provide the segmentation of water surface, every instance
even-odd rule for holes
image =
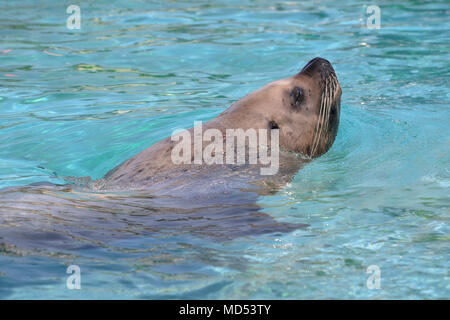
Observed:
[[[191,2],[96,1],[80,3],[82,17],[81,30],[67,30],[66,23],[68,2],[28,0],[17,2],[0,0],[0,188],[18,186],[43,181],[62,184],[64,176],[99,178],[119,163],[170,134],[174,129],[192,126],[194,120],[209,120],[245,94],[271,81],[292,75],[313,57],[320,56],[332,61],[343,90],[340,128],[336,142],[327,154],[303,167],[289,185],[275,195],[258,197],[258,203],[264,212],[283,223],[306,223],[311,226],[285,233],[244,236],[226,241],[207,241],[194,233],[153,232],[147,236],[127,237],[97,246],[35,250],[21,249],[0,241],[0,299],[38,298],[164,298],[307,299],[340,298],[381,299],[450,298],[449,251],[450,124],[449,93],[449,2],[378,1],[381,11],[381,30],[367,30],[365,20],[366,2],[306,1],[195,1]],[[82,290],[67,290],[65,269],[72,264],[80,265],[82,275]],[[381,290],[369,290],[366,285],[369,265],[377,265],[381,271]]]

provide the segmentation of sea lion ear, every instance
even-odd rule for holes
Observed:
[[[270,121],[269,124],[269,129],[273,130],[274,129],[280,129],[278,124],[274,121]]]

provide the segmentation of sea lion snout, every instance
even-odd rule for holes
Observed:
[[[310,76],[312,76],[314,72],[318,72],[322,75],[327,76],[331,73],[335,73],[333,68],[331,64],[328,60],[325,59],[320,57],[316,57],[309,61],[304,67],[301,71],[300,73],[304,73]]]

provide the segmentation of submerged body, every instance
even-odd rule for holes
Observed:
[[[87,246],[101,246],[118,239],[136,236],[144,236],[165,230],[169,235],[185,232],[222,239],[228,239],[252,234],[289,231],[305,225],[281,223],[261,211],[256,202],[259,195],[273,193],[288,182],[304,163],[326,152],[331,146],[337,134],[339,119],[341,90],[331,64],[324,59],[315,58],[304,67],[301,72],[291,77],[273,82],[249,94],[235,103],[216,118],[203,125],[202,130],[214,129],[224,133],[228,129],[258,129],[277,130],[279,141],[279,166],[275,174],[266,176],[260,174],[261,164],[250,164],[247,157],[243,164],[174,163],[173,152],[176,145],[170,138],[158,142],[112,170],[102,179],[75,186],[38,185],[0,190],[0,242],[13,248],[48,250],[72,250]],[[273,147],[269,138],[267,148]],[[196,129],[191,128],[187,131],[191,133]]]

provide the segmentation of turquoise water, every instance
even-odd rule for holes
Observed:
[[[242,237],[229,241],[207,241],[189,234],[164,234],[114,241],[105,246],[76,251],[19,251],[0,244],[0,298],[180,298],[319,299],[324,298],[375,299],[450,298],[449,196],[450,180],[449,2],[421,3],[414,1],[376,1],[381,8],[381,29],[366,29],[366,1],[337,2],[205,1],[182,2],[92,1],[81,3],[81,30],[67,30],[66,23],[68,1],[1,1],[0,7],[0,187],[19,186],[39,181],[64,182],[56,176],[90,176],[98,179],[119,163],[170,134],[175,128],[192,126],[194,120],[210,120],[240,97],[268,82],[295,74],[311,58],[320,56],[332,61],[343,90],[340,128],[336,142],[328,153],[303,167],[288,186],[273,196],[260,197],[257,204],[279,221],[310,224],[307,228],[283,234]],[[71,263],[81,267],[81,290],[68,290],[66,269]],[[368,290],[366,269],[372,264],[381,269],[381,289]]]

